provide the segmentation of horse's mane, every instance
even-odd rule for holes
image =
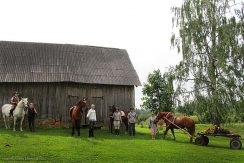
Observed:
[[[23,100],[24,101],[25,99],[28,100],[28,98],[20,98],[20,99],[17,105],[21,104]]]
[[[170,117],[174,115],[170,112],[158,112],[157,115],[157,117],[162,118],[168,115],[168,113]]]
[[[86,105],[86,104],[82,98],[81,100],[76,103],[75,106],[78,106],[76,107],[80,108]]]

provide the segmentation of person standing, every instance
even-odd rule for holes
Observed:
[[[149,128],[151,129],[151,133],[152,139],[155,139],[156,138],[157,128],[157,124],[155,123],[154,122],[156,118],[155,114],[152,114],[149,119]]]
[[[130,108],[130,111],[127,116],[129,123],[129,135],[132,136],[132,135],[135,136],[135,124],[137,119],[137,115],[134,109],[135,108]]]
[[[10,111],[10,117],[13,116],[13,112],[15,109],[20,100],[20,94],[17,92],[16,91],[14,95],[11,99],[11,102],[10,102],[12,105],[12,107]]]
[[[115,135],[119,136],[120,130],[120,125],[122,122],[121,116],[121,112],[119,110],[117,106],[116,109],[116,110],[113,114],[114,123],[113,121],[114,125],[115,131]]]
[[[33,103],[29,103],[27,110],[28,108],[28,117],[29,127],[30,131],[35,132],[35,118],[37,114],[37,112],[35,108],[34,109],[34,104]]]
[[[89,119],[89,137],[94,137],[94,128],[96,120],[96,117],[95,104],[92,104],[90,109],[89,110],[87,114],[87,118]]]

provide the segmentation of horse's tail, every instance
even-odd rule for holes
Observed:
[[[74,107],[71,107],[69,112],[70,116],[71,119],[72,115],[72,114]]]
[[[11,104],[4,104],[1,108],[2,116],[6,116],[7,112],[8,112],[7,107],[7,106]],[[10,112],[10,109],[9,110]]]

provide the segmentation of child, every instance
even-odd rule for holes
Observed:
[[[150,123],[149,128],[151,129],[151,133],[152,139],[155,139],[156,137],[157,129],[157,125],[158,124],[154,123],[154,121],[156,118],[156,117],[153,113],[149,120]]]

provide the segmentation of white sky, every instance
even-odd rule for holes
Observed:
[[[30,0],[7,0],[5,1],[0,1],[0,40],[11,41],[43,42],[54,43],[64,43],[86,45],[121,48],[122,49],[127,49],[129,55],[142,83],[146,83],[147,75],[155,69],[160,69],[163,73],[168,66],[177,64],[180,60],[181,56],[174,51],[170,50],[170,38],[172,31],[172,25],[171,21],[172,15],[170,10],[171,6],[180,4],[181,0],[85,0]],[[140,108],[142,94],[141,92],[142,86],[136,89],[136,107]]]

